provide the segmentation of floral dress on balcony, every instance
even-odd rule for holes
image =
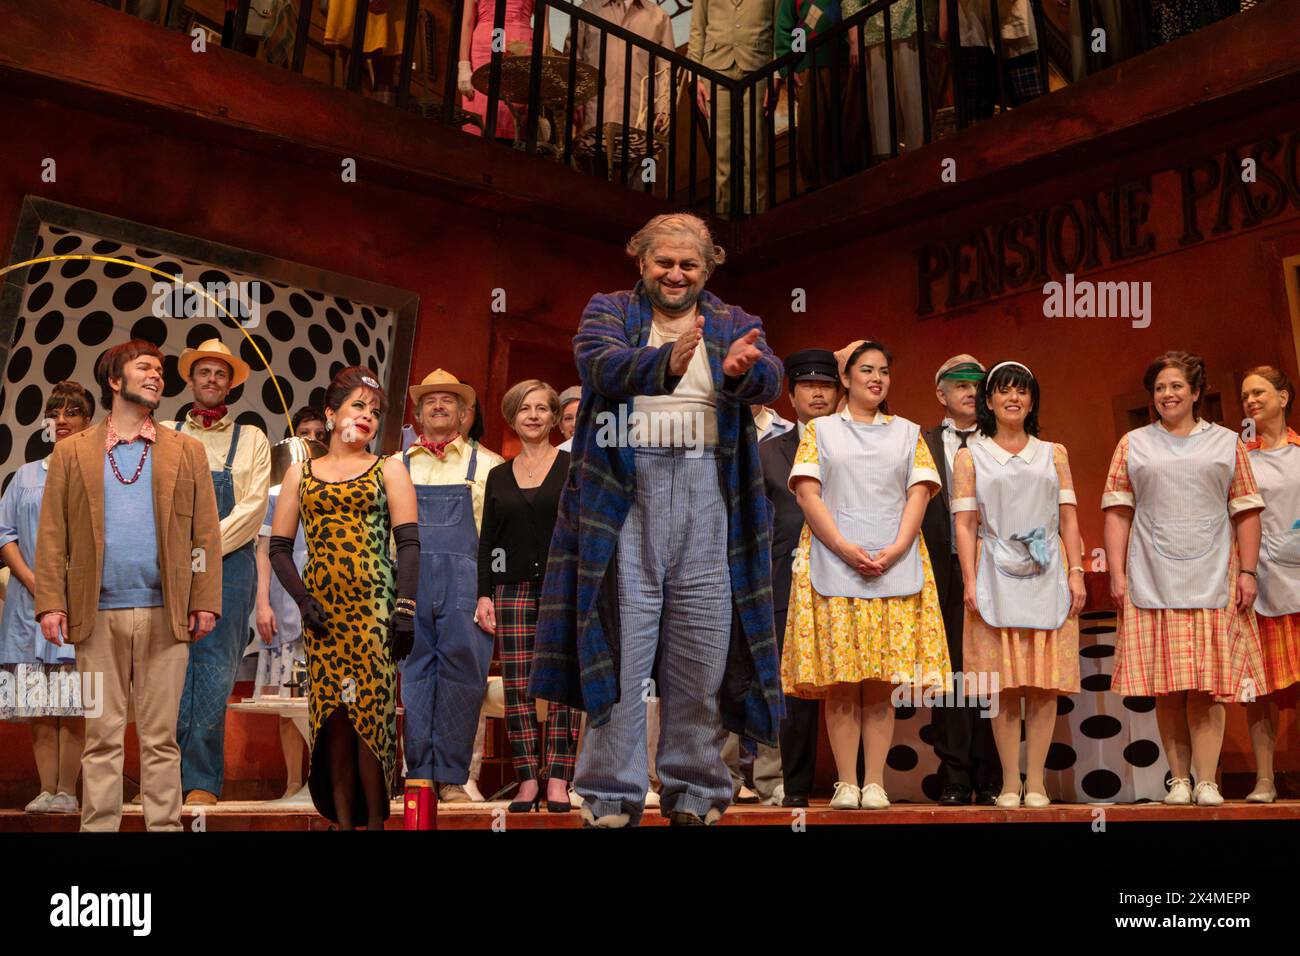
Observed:
[[[1191,33],[1204,26],[1237,13],[1245,6],[1254,6],[1253,2],[1244,5],[1240,0],[1152,0],[1152,33],[1156,43],[1165,44]],[[1204,21],[1202,21],[1202,5],[1204,9]]]

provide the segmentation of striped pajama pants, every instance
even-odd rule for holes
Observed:
[[[544,752],[539,755],[540,732],[535,701],[526,695],[531,668],[539,607],[540,585],[534,581],[496,585],[494,598],[496,630],[506,703],[505,712],[513,765],[519,782],[534,779],[573,779],[579,727],[579,713],[566,706],[548,702]]]
[[[575,778],[575,788],[596,817],[627,812],[633,824],[639,822],[648,786],[646,739],[647,697],[659,696],[660,733],[656,757],[663,816],[678,808],[704,817],[712,807],[724,811],[733,798],[732,781],[721,754],[727,737],[721,721],[718,697],[725,670],[732,616],[732,597],[726,550],[727,521],[714,450],[673,448],[642,448],[635,451],[637,494],[619,537],[617,557],[620,624],[618,655],[620,695],[609,721],[599,728],[588,724]],[[657,657],[658,682],[651,685]]]

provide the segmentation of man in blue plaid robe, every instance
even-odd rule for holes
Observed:
[[[582,387],[571,469],[560,504],[541,601],[529,695],[586,709],[588,727],[574,782],[587,825],[615,827],[639,822],[647,789],[645,700],[659,696],[661,726],[656,768],[661,785],[660,812],[678,825],[715,823],[732,799],[732,783],[721,753],[728,729],[774,746],[782,710],[772,604],[768,508],[750,405],[768,403],[780,393],[783,368],[767,346],[760,320],[704,291],[704,283],[724,256],[699,218],[681,213],[654,218],[627,244],[641,274],[633,290],[592,296],[573,344]]]

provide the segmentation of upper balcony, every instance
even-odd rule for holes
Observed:
[[[1299,73],[1300,5],[1282,0],[901,0],[849,0],[813,24],[805,1],[777,0],[772,42],[737,59],[688,22],[699,10],[680,0],[625,13],[621,2],[415,0],[52,0],[38,5],[0,0],[7,28],[0,37],[0,74],[10,89],[142,119],[166,111],[168,127],[257,151],[294,155],[317,166],[352,159],[381,181],[611,241],[655,212],[684,207],[714,217],[731,247],[756,263],[779,243],[818,230],[821,241],[888,227],[968,197],[1014,191],[1036,174],[1101,159],[1121,141],[1231,117],[1246,97],[1259,109],[1292,95]]]

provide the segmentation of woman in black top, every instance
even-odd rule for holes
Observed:
[[[552,813],[569,811],[568,786],[573,777],[580,715],[570,707],[548,703],[544,751],[539,753],[540,732],[534,702],[526,694],[531,667],[540,596],[560,495],[568,472],[570,456],[549,444],[560,413],[558,397],[552,386],[534,378],[512,386],[502,401],[503,416],[521,440],[522,450],[512,461],[492,469],[486,482],[478,561],[478,602],[476,619],[483,630],[498,637],[505,692],[507,728],[520,789],[509,811],[524,812],[536,807],[541,799],[539,779],[545,776],[547,807]]]

